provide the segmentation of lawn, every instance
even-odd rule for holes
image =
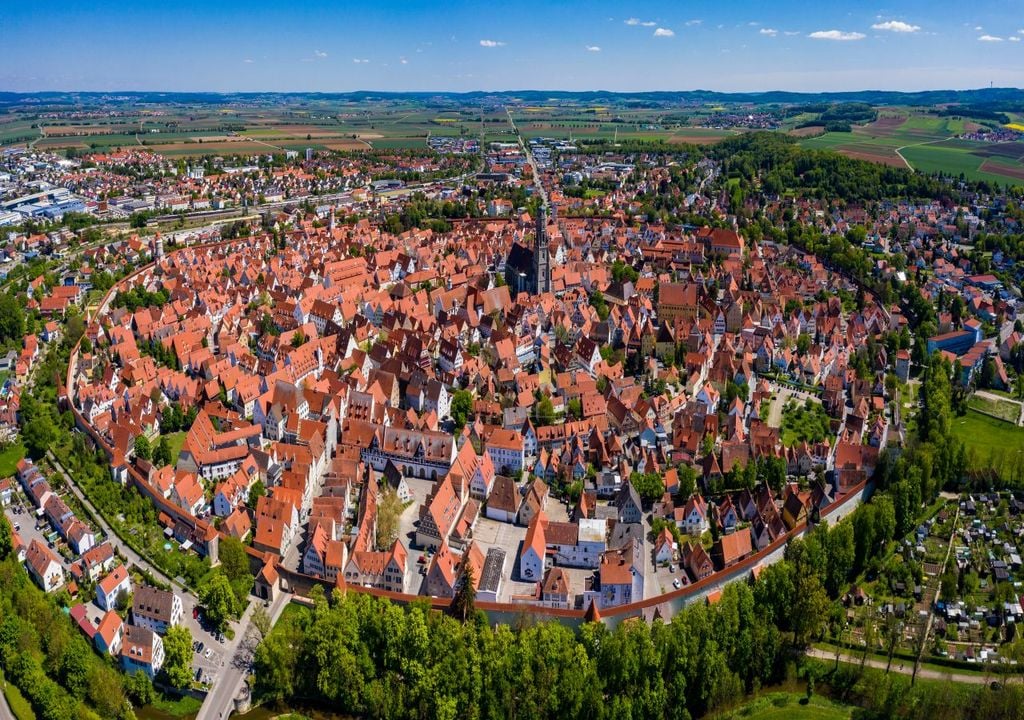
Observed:
[[[181,432],[171,433],[163,436],[167,438],[170,446],[172,460],[176,462],[181,450],[186,437],[186,432],[182,431]]]
[[[26,450],[19,440],[0,452],[0,478],[15,475],[17,463],[25,456]]]
[[[853,707],[832,702],[826,698],[815,695],[808,702],[804,695],[795,693],[777,692],[762,696],[726,716],[732,720],[747,718],[751,720],[841,720],[852,717]]]
[[[983,468],[993,465],[1001,467],[1011,467],[1020,462],[1024,462],[1024,429],[969,410],[963,417],[953,417],[951,424],[954,433],[964,441],[970,457],[973,453],[974,465]]]

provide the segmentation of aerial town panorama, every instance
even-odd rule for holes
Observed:
[[[17,9],[0,107],[0,720],[278,718],[1022,718],[1024,702],[1024,439],[1024,91],[964,72],[963,91],[930,74],[872,91],[871,65],[824,88],[810,71],[762,86],[732,82],[738,70],[707,70],[719,91],[646,89],[680,85],[658,75],[615,90],[614,53],[656,44],[644,59],[684,57],[684,43],[762,42],[765,62],[783,64],[783,42],[839,73],[849,48],[956,35],[1001,67],[1021,69],[1020,30],[942,29],[898,15],[835,20],[851,30],[809,30],[792,7],[770,22],[730,9],[729,20],[682,18],[670,7],[584,22],[594,41],[535,90],[479,90],[479,85],[517,87],[503,72],[551,52],[514,22],[500,39],[451,40],[451,53],[480,75],[396,75],[448,69],[429,42],[389,63],[369,45],[343,67],[331,48],[302,56],[291,80],[248,49],[235,81],[199,76],[185,83],[148,65],[114,71],[104,63],[119,49],[50,48],[34,62],[13,55],[40,9]],[[420,10],[394,7],[368,19],[411,34]],[[70,55],[83,62],[77,91],[53,67]],[[461,8],[451,22],[476,33]],[[381,90],[334,91],[374,81]]]

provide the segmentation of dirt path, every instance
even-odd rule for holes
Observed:
[[[917,675],[922,678],[933,680],[983,685],[989,682],[990,678],[983,674],[950,672],[936,670],[932,668],[923,668],[918,671]],[[906,660],[894,659],[889,671],[907,675],[913,675],[913,664]],[[835,661],[836,653],[816,648],[810,648],[806,654],[810,657],[824,661]],[[864,666],[885,670],[888,662],[884,659],[869,657],[864,662]],[[839,655],[839,661],[853,665],[861,665],[861,657],[844,652]]]

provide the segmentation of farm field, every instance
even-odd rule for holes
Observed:
[[[869,160],[899,167],[908,167],[923,172],[940,172],[956,175],[963,174],[966,179],[1005,183],[1024,182],[1024,142],[986,143],[957,139],[957,135],[977,129],[977,124],[961,118],[887,113],[867,125],[854,127],[851,133],[829,132],[798,141],[801,146],[810,149],[833,150],[850,157]]]
[[[424,147],[429,136],[482,137],[487,142],[512,139],[504,104],[471,109],[451,104],[379,98],[356,101],[334,101],[324,98],[261,108],[245,104],[136,106],[112,118],[42,119],[28,113],[12,114],[0,123],[0,144],[35,142],[38,149],[51,151],[125,148],[140,145],[173,158],[215,154],[248,155],[285,150],[319,150],[400,149]],[[893,106],[880,109],[877,119],[846,132],[825,132],[823,126],[798,127],[818,116],[804,111],[784,118],[778,131],[794,136],[804,148],[836,151],[850,157],[928,172],[941,172],[991,182],[1024,184],[1024,142],[984,143],[955,139],[957,135],[982,127],[968,118],[936,116],[916,107]],[[673,144],[711,144],[746,131],[741,128],[710,128],[698,126],[717,112],[757,110],[754,105],[720,106],[701,104],[683,107],[640,107],[563,102],[553,100],[531,105],[509,103],[513,117],[525,138],[542,136],[566,139],[660,140]],[[1010,114],[1011,124],[1024,121],[1020,114]]]

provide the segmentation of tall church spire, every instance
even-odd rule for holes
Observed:
[[[535,292],[539,294],[551,292],[551,277],[549,253],[549,245],[547,233],[547,207],[542,203],[539,208],[536,222],[534,256],[534,266]]]

